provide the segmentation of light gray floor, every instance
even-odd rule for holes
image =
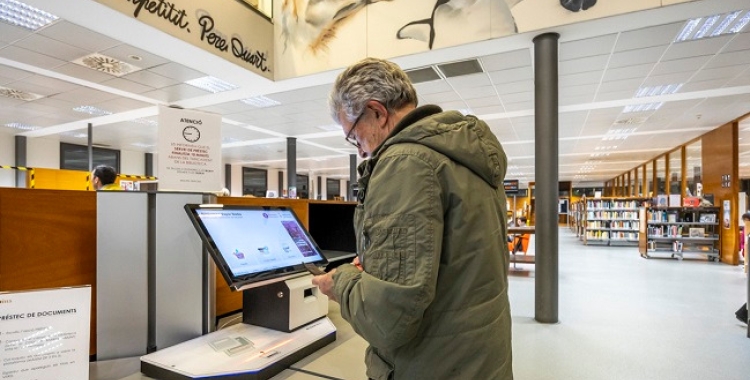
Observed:
[[[578,380],[627,379],[689,380],[696,379],[750,379],[750,340],[746,336],[746,327],[735,319],[734,312],[746,299],[746,278],[741,267],[709,262],[697,255],[679,261],[672,259],[644,259],[639,256],[636,247],[616,247],[584,246],[568,228],[561,228],[559,242],[559,324],[550,325],[534,322],[534,266],[521,264],[517,267],[529,270],[529,277],[511,276],[510,293],[513,322],[514,373],[517,380],[572,379]],[[299,367],[329,374],[329,378],[364,379],[363,364],[352,359],[363,355],[349,351],[364,349],[364,344],[345,329],[339,329],[343,334],[338,346],[324,347],[322,356],[301,360]],[[91,379],[147,379],[138,373],[114,378],[108,366],[92,365]],[[287,370],[273,379],[321,379],[308,374]],[[114,362],[121,368],[131,368],[130,373],[138,370],[137,361],[127,364]],[[333,359],[343,348],[347,348],[344,360]],[[331,359],[340,367],[326,371]],[[534,254],[535,244],[532,238],[529,253]],[[338,313],[338,308],[334,306],[330,313]]]

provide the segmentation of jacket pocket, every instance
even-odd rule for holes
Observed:
[[[375,224],[370,232],[370,246],[366,256],[366,263],[365,268],[367,272],[382,280],[399,284],[406,285],[413,280],[416,269],[415,230],[413,218],[409,216],[403,216],[399,218],[382,219]]]
[[[393,373],[394,369],[392,364],[389,363],[378,355],[372,347],[367,348],[365,362],[367,369],[366,374],[369,379],[380,380],[389,380],[393,379]]]

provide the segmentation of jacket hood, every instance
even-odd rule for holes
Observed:
[[[504,151],[499,142],[486,123],[471,115],[465,116],[456,111],[443,112],[438,106],[428,105],[417,108],[405,116],[396,127],[390,136],[377,151],[375,157],[392,145],[404,143],[410,143],[421,144],[446,156],[471,170],[494,188],[501,186],[505,176],[507,161]]]

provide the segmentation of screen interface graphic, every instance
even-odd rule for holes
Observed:
[[[199,209],[196,212],[234,276],[239,276],[263,272],[305,263],[315,262],[323,259],[317,251],[304,230],[299,224],[291,210],[233,210]]]

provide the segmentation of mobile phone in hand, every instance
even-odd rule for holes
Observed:
[[[303,264],[308,271],[312,274],[317,276],[320,275],[324,275],[327,273],[326,272],[317,266],[312,263],[303,263]]]

